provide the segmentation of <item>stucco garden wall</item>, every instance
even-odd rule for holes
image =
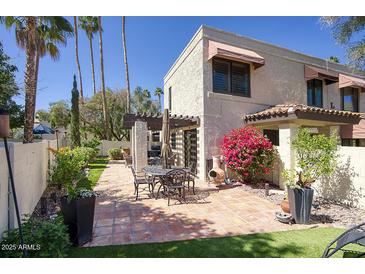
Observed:
[[[30,144],[14,143],[9,144],[10,155],[13,172],[19,207],[20,213],[22,215],[32,213],[47,185],[49,168],[54,163],[52,153],[48,150],[48,146],[56,150],[56,140],[44,141]],[[8,172],[4,146],[0,146],[0,231],[0,237],[4,231],[8,229],[8,223],[11,229],[12,228],[17,226],[12,196],[10,196],[10,214],[8,214]]]
[[[339,157],[338,160],[338,164],[334,173],[330,178],[321,181],[314,184],[314,186],[322,196],[339,202],[357,206],[365,207],[365,156],[365,147],[344,147],[340,146],[338,152]]]
[[[102,140],[100,145],[99,146],[100,151],[99,152],[98,156],[108,156],[108,150],[112,148],[116,148],[129,149],[131,148],[130,142],[126,141],[114,141]]]

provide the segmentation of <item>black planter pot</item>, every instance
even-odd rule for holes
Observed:
[[[61,198],[61,208],[64,218],[64,222],[68,229],[69,234],[71,242],[76,246],[80,246],[92,240],[93,225],[94,217],[95,201],[95,197],[79,198],[69,201],[66,196]]]
[[[288,194],[290,211],[292,216],[297,224],[305,224],[309,223],[313,198],[314,190],[310,188],[302,188],[296,189],[288,188]]]

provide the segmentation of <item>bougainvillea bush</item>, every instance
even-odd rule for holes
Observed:
[[[272,144],[260,131],[253,127],[243,127],[245,128],[234,129],[226,135],[224,136],[221,148],[226,166],[237,174],[243,181],[256,181],[259,175],[270,173],[271,169],[272,169],[275,157],[275,150]]]

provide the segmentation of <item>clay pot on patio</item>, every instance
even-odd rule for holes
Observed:
[[[94,219],[95,201],[95,197],[91,197],[79,198],[69,201],[66,195],[61,198],[61,210],[64,218],[64,222],[68,229],[70,240],[75,246],[80,246],[92,240],[93,225]]]
[[[290,208],[289,201],[287,199],[283,199],[283,200],[280,205],[283,212],[291,214],[290,213]]]
[[[225,173],[223,169],[220,168],[220,156],[213,156],[213,168],[208,172],[209,180],[213,182],[213,183],[217,185],[221,185],[224,181],[225,177]]]

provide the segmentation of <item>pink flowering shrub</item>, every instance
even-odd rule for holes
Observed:
[[[251,180],[255,181],[259,175],[270,173],[275,157],[275,151],[271,142],[265,137],[264,137],[260,131],[253,127],[243,127],[245,128],[234,129],[226,135],[224,136],[221,148],[224,160],[228,168],[232,170],[243,180]]]

